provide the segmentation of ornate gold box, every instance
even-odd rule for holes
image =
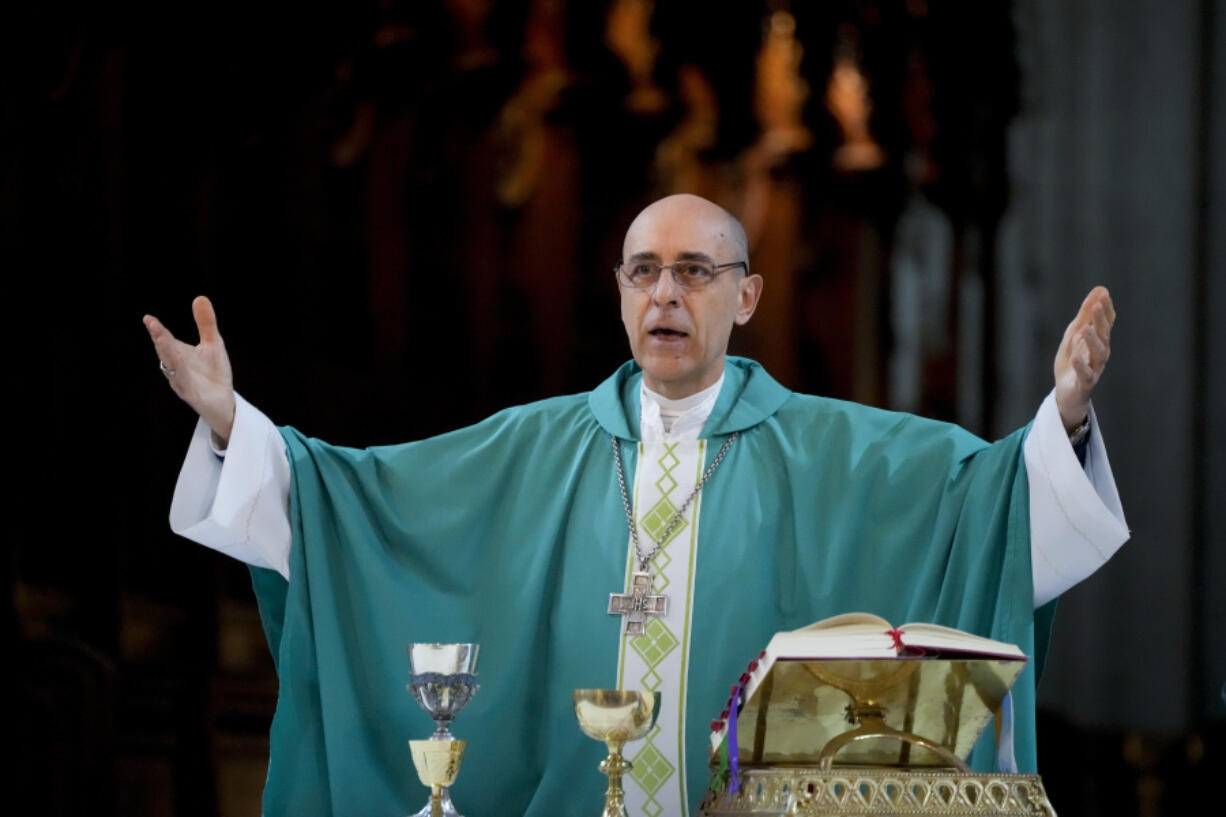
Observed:
[[[724,713],[712,725],[712,782],[697,811],[706,817],[733,815],[1055,815],[1039,778],[1034,775],[974,773],[965,762],[986,725],[1001,717],[1002,702],[1027,661],[1017,648],[949,630],[950,643],[940,642],[947,634],[937,631],[924,648],[905,642],[905,632],[877,618],[853,614],[790,633],[779,633],[742,676]],[[838,631],[851,632],[856,627],[886,635],[886,646],[861,646],[851,635],[837,641]],[[922,625],[915,625],[915,642],[923,641]]]

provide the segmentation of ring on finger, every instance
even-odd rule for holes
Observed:
[[[164,361],[159,359],[159,371],[168,378],[175,376],[176,370],[167,366]]]

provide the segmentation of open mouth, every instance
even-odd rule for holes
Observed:
[[[669,328],[656,328],[649,331],[649,334],[654,337],[663,338],[679,338],[688,337],[687,333],[677,330]]]

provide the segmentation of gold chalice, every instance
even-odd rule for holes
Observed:
[[[432,790],[428,807],[430,817],[444,817],[444,791],[454,783],[457,776],[466,745],[466,741],[453,739],[409,740],[413,762],[421,782]]]
[[[605,742],[609,754],[597,767],[609,777],[602,817],[628,817],[624,802],[622,778],[633,766],[621,756],[624,743],[644,738],[654,725],[659,711],[660,693],[628,690],[578,689],[573,692],[574,709],[581,729],[588,737]]]

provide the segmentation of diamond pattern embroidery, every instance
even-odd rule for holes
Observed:
[[[647,794],[654,795],[668,778],[675,772],[675,768],[655,747],[652,743],[648,742],[636,755],[632,760],[633,767],[631,771],[631,776]]]
[[[671,564],[672,560],[666,549],[661,549],[652,560],[655,575],[654,586],[655,592],[660,593],[664,593],[666,588],[670,585],[670,581],[665,573],[667,567]]]
[[[642,658],[644,663],[649,667],[654,667],[666,658],[668,654],[681,645],[681,641],[657,618],[653,618],[647,625],[646,631],[641,635],[635,636],[630,645]]]
[[[666,475],[670,472],[680,463],[674,452],[678,444],[677,442],[672,445],[665,445],[665,454],[657,461]],[[663,494],[669,492],[662,489]]]
[[[674,490],[678,483],[671,475],[670,471],[665,470],[661,476],[656,482],[655,485],[662,495],[666,496]]]
[[[640,526],[651,536],[653,540],[660,543],[661,551],[687,527],[687,521],[683,518],[678,521],[669,534],[667,539],[662,539],[662,535],[677,512],[677,508],[668,496],[676,487],[678,483],[671,473],[681,462],[674,452],[678,444],[665,445],[665,453],[656,461],[663,472],[655,484],[662,497],[649,509],[639,522]]]
[[[659,541],[667,526],[672,520],[677,510],[676,506],[666,497],[662,497],[659,501],[652,506],[640,521],[642,528],[650,534],[653,540]],[[688,523],[683,517],[673,528],[666,540],[662,541],[662,546],[666,546],[678,536],[687,527]]]

